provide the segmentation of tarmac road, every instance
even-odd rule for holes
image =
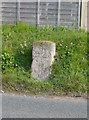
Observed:
[[[5,118],[87,118],[87,99],[79,98],[63,97],[55,98],[57,97],[51,98],[43,97],[27,96],[23,95],[7,94],[3,93],[5,94],[2,94],[2,117]]]

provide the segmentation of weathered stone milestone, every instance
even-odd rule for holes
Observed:
[[[51,72],[51,68],[53,60],[54,60],[55,52],[55,46],[56,46],[54,42],[46,41],[41,41],[33,43],[33,47],[32,56],[33,60],[32,65],[32,77],[33,77],[39,80],[48,80],[50,76]]]

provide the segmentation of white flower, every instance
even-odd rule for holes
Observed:
[[[62,44],[59,45],[62,46]]]
[[[25,54],[23,53],[25,52],[21,51],[22,54]]]
[[[24,44],[25,48],[27,46],[25,42]]]
[[[23,45],[21,44],[20,45],[23,49]]]

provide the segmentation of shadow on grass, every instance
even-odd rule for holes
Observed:
[[[32,61],[32,49],[30,47],[29,49],[25,49],[23,52],[23,54],[19,49],[15,55],[15,62],[19,67],[24,69],[25,71],[29,71],[31,69]]]

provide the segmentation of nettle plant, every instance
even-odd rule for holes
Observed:
[[[8,52],[4,51],[2,53],[2,63],[1,61],[2,70],[3,74],[6,70],[10,70],[13,69],[17,67],[17,63],[16,65],[14,56],[9,54]]]

